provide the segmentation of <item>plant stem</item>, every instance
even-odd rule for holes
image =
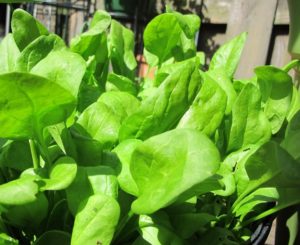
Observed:
[[[127,222],[131,219],[134,214],[131,210],[130,210],[127,215],[122,218],[117,227],[116,230],[114,238],[117,238],[118,236],[121,232],[125,226]]]
[[[39,167],[39,163],[36,150],[35,144],[33,140],[31,138],[29,141],[31,154],[33,162],[33,165],[34,169],[38,169]]]

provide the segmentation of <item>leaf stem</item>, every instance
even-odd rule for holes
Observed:
[[[39,161],[37,155],[35,144],[35,142],[31,139],[29,139],[30,149],[33,162],[33,165],[34,169],[38,169],[40,167],[39,165]]]
[[[131,211],[133,210],[130,210],[127,215],[122,218],[118,225],[116,229],[115,236],[114,236],[116,239],[121,232],[127,223],[132,217],[135,214]]]

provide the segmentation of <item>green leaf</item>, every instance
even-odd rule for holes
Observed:
[[[245,164],[245,169],[247,173],[249,180],[247,187],[237,200],[234,206],[238,203],[247,195],[257,189],[261,187],[293,188],[300,187],[300,164],[297,162],[282,148],[276,142],[270,141],[261,147],[252,155],[248,159]]]
[[[48,179],[42,179],[41,181],[43,185],[40,188],[41,191],[50,190],[59,190],[66,189],[72,183],[75,178],[77,171],[77,165],[75,161],[71,158],[66,156],[58,159],[55,163],[51,168],[50,172],[49,177]]]
[[[184,213],[180,214],[175,214],[170,216],[170,218],[177,234],[184,239],[190,238],[194,233],[202,229],[212,221],[216,221],[216,217],[210,214],[206,213]]]
[[[94,194],[104,194],[108,196],[112,197],[116,199],[118,195],[118,185],[116,173],[114,169],[110,167],[106,166],[97,166],[95,167],[85,167],[85,172],[86,170],[88,180],[90,184]]]
[[[80,208],[80,212],[76,215],[72,234],[71,245],[91,244],[98,243],[105,245],[109,245],[113,237],[118,221],[120,213],[120,209],[118,203],[114,199],[110,197],[105,195],[98,194],[90,197],[86,200],[81,203]]]
[[[41,228],[41,224],[46,217],[47,217],[48,211],[48,201],[46,197],[43,193],[38,193],[38,194],[35,201],[21,205],[10,207],[7,212],[3,213],[3,216],[6,221],[10,224],[22,229],[34,232],[38,232]]]
[[[225,112],[227,99],[225,93],[215,81],[207,75],[204,75],[204,81],[202,87],[199,92],[190,108],[186,112],[179,122],[176,128],[191,128],[196,129],[204,133],[209,136],[212,136],[221,123]]]
[[[4,138],[18,139],[19,138],[30,138],[35,137],[36,133],[44,127],[58,123],[65,120],[71,114],[75,107],[75,101],[74,97],[58,85],[45,78],[25,73],[7,73],[9,74],[0,75],[0,91],[2,95],[0,103],[0,121],[1,123],[0,136]]]
[[[118,21],[112,20],[109,38],[109,44],[110,56],[113,69],[114,73],[121,75],[133,80],[135,76],[135,71],[137,64],[134,54],[134,35],[132,31],[122,26]]]
[[[54,34],[51,34],[46,36],[44,35],[37,38],[29,44],[24,49],[17,60],[16,65],[16,70],[19,71],[23,72],[27,72],[31,71],[32,68],[42,60],[50,53],[53,51],[65,48],[66,47],[63,40],[58,36]],[[55,64],[56,63],[51,63],[51,65],[46,67],[48,68]]]
[[[130,166],[132,155],[134,151],[139,145],[142,141],[135,139],[130,139],[122,142],[115,148],[113,150],[117,155],[121,162],[122,166],[121,172],[118,176],[118,181],[120,186],[123,191],[132,195],[137,196],[138,194],[138,189],[136,184],[131,174],[130,170]]]
[[[293,91],[293,87],[292,78],[284,71],[275,67],[267,66],[255,68],[255,72],[262,96],[262,100],[264,104],[264,110],[267,117],[271,124],[273,134],[277,133],[280,129],[284,121],[288,114],[289,109],[291,104]]]
[[[172,49],[176,46],[180,37],[182,30],[177,18],[173,13],[165,13],[160,15],[159,15],[152,20],[147,26],[144,32],[144,41],[145,49],[153,55],[157,56],[158,60],[157,59],[159,66],[170,57]],[[149,60],[147,60],[151,67],[157,65]]]
[[[33,68],[30,72],[44,77],[45,77],[61,86],[68,91],[75,97],[77,96],[81,82],[85,72],[86,66],[85,61],[78,55],[72,52],[65,50],[61,50],[59,51],[51,52],[46,58],[41,61],[35,66]]]
[[[238,36],[221,46],[213,56],[210,65],[209,69],[211,70],[215,70],[220,68],[225,70],[227,74],[230,78],[232,78],[236,70],[247,38],[247,33],[244,32]]]
[[[217,69],[219,70],[208,71],[207,74],[223,89],[227,96],[227,101],[226,106],[225,115],[229,115],[231,113],[233,105],[234,104],[237,97],[237,93],[235,91],[231,80],[223,69]]]
[[[202,234],[201,238],[198,240],[198,244],[203,244],[218,245],[222,244],[231,245],[237,245],[241,244],[239,243],[231,230],[221,227],[214,227],[210,229],[206,232],[207,233]]]
[[[177,235],[170,223],[166,214],[162,212],[158,213],[155,213],[157,214],[151,216],[141,215],[139,219],[139,223],[141,236],[140,240],[137,241],[132,244],[135,245],[139,245],[143,244],[144,245],[148,244],[155,245],[163,245],[165,244],[180,245],[184,244],[183,240],[179,237]]]
[[[23,178],[17,179],[4,184],[0,185],[0,204],[9,205],[24,205],[28,203],[34,202],[37,198],[36,195],[38,192],[38,185],[34,182],[34,178],[27,178]]]
[[[121,125],[120,118],[106,105],[103,102],[99,101],[94,103],[87,108],[80,116],[77,122],[80,126],[84,128],[84,129],[90,137],[98,141],[102,144],[104,149],[110,149],[117,143],[118,137],[119,129]]]
[[[97,10],[95,13],[91,22],[89,30],[71,40],[71,50],[82,55],[86,60],[91,56],[96,55],[97,59],[100,59],[107,56],[108,50],[107,52],[106,42],[102,42],[106,40],[106,33],[105,33],[109,26],[111,22],[111,16],[107,13],[105,11]]]
[[[25,169],[29,168],[33,165],[32,158],[28,141],[13,141],[9,142],[2,148],[0,158],[0,165],[3,166],[15,169],[20,171],[24,171]]]
[[[66,194],[69,208],[72,214],[75,216],[78,211],[78,208],[81,202],[90,196],[94,194],[91,186],[88,180],[86,170],[82,167],[78,167],[76,177],[72,184],[66,189]]]
[[[20,54],[20,52],[13,38],[13,34],[9,34],[1,41],[0,46],[0,73],[4,73],[11,72],[15,70],[15,65],[18,58]]]
[[[69,233],[63,231],[55,230],[49,230],[51,231],[47,231],[40,236],[34,243],[34,245],[46,245],[44,244],[51,245],[58,245],[56,244],[63,245],[70,245],[71,239],[71,237]]]
[[[259,90],[253,85],[249,83],[243,89],[238,96],[232,109],[232,119],[231,126],[229,134],[228,146],[227,150],[228,152],[246,148],[252,145],[262,145],[270,139],[271,135],[271,129],[270,125],[266,116],[261,108],[261,96]]]
[[[131,138],[146,139],[152,136],[166,131],[175,127],[178,122],[193,101],[201,85],[199,72],[196,64],[191,59],[185,63],[175,72],[169,75],[156,91],[146,99],[142,101],[140,108],[130,116],[124,120],[120,129],[119,138],[120,141]]]
[[[49,34],[46,28],[37,20],[31,15],[25,11],[21,9],[16,9],[13,13],[12,15],[12,19],[11,23],[12,33],[16,43],[20,50],[21,51],[30,43],[37,38],[42,35],[46,35]]]
[[[101,95],[98,100],[98,101],[103,103],[109,107],[112,112],[116,115],[122,120],[129,116],[135,112],[136,112],[140,105],[140,101],[135,97],[132,95],[128,93],[117,91],[109,91],[111,92],[106,92],[102,94]]]
[[[286,129],[285,136],[282,142],[281,141],[281,146],[292,156],[296,159],[300,158],[299,146],[300,134],[300,111],[298,111],[291,120],[288,125]]]
[[[189,129],[177,129],[153,137],[147,140],[138,146],[134,152],[130,164],[131,172],[139,190],[139,194],[138,199],[133,202],[132,209],[135,213],[142,214],[147,214],[152,213],[174,202],[184,196],[185,200],[195,195],[199,194],[199,186],[207,179],[213,176],[218,169],[220,160],[218,151],[212,142],[203,134],[195,130]]]
[[[137,86],[133,81],[128,78],[124,76],[119,75],[112,73],[111,72],[108,76],[106,86],[106,90],[109,91],[121,91],[126,92],[130,94],[135,95],[137,94]]]
[[[15,245],[19,244],[19,241],[15,239],[4,233],[0,232],[0,243],[4,245]]]

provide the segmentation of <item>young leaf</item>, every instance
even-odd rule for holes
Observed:
[[[98,60],[99,59],[107,58],[107,49],[106,44],[103,40],[107,41],[106,40],[106,33],[105,33],[109,26],[111,22],[111,16],[107,13],[105,11],[97,10],[95,13],[93,18],[91,22],[89,30],[71,40],[71,51],[81,54],[83,58],[87,60],[91,56],[96,55]],[[105,43],[105,45],[98,45]]]
[[[11,72],[15,70],[15,65],[18,58],[20,54],[20,52],[13,38],[12,34],[9,34],[1,41],[0,46],[0,73],[4,73]]]
[[[72,183],[75,178],[77,170],[77,165],[75,161],[71,158],[66,156],[67,157],[63,157],[59,158],[51,168],[50,172],[49,177],[48,179],[42,179],[41,182],[43,184],[40,188],[41,191],[50,190],[61,190],[66,188]]]
[[[88,199],[83,201],[80,206],[78,214],[76,215],[72,235],[71,244],[74,245],[90,244],[99,243],[105,245],[109,245],[112,239],[119,219],[120,211],[119,204],[112,198],[108,196],[102,194],[98,194],[89,197]]]
[[[232,111],[232,120],[229,135],[228,145],[227,152],[234,151],[248,147],[251,145],[262,145],[270,139],[271,135],[271,130],[269,122],[261,108],[261,96],[259,90],[253,85],[249,83],[243,89],[240,93],[233,106]]]
[[[277,133],[280,129],[284,121],[288,114],[288,111],[290,107],[292,98],[293,88],[292,78],[288,74],[282,70],[274,67],[268,66],[263,66],[255,69],[255,71],[262,96],[262,102],[265,103],[264,108],[265,113],[271,124],[273,134]]]
[[[134,35],[132,31],[122,26],[121,24],[114,20],[112,20],[109,38],[110,54],[111,61],[114,73],[124,76],[134,81],[135,73],[135,69],[137,65],[136,60],[134,54]]]
[[[203,75],[204,79],[203,85],[190,108],[186,112],[179,122],[176,128],[193,128],[198,130],[204,133],[209,136],[209,137],[213,135],[216,130],[220,125],[224,115],[226,107],[226,103],[227,99],[225,93],[215,81],[207,75]]]
[[[120,141],[131,138],[146,139],[152,136],[173,128],[178,122],[193,101],[201,85],[199,72],[196,64],[190,60],[185,63],[175,72],[168,76],[166,80],[161,84],[154,94],[150,96],[145,100],[143,100],[139,109],[129,117],[124,120],[120,129],[119,138]]]
[[[20,50],[21,51],[30,43],[37,38],[42,35],[46,35],[49,34],[47,30],[41,23],[28,13],[25,11],[21,9],[17,9],[13,12],[12,16],[12,20],[11,23],[12,33],[16,43]]]
[[[51,34],[47,36],[44,35],[37,38],[28,45],[21,53],[16,63],[16,71],[27,72],[31,71],[32,68],[42,60],[51,52],[57,50],[62,49],[66,47],[63,40],[58,36],[54,34]],[[51,63],[50,67],[55,64],[56,63]],[[49,68],[49,66],[46,67]]]
[[[1,124],[0,135],[3,138],[10,138],[14,139],[23,138],[31,138],[36,136],[36,133],[44,127],[58,123],[65,120],[71,114],[75,107],[75,98],[65,90],[58,85],[45,78],[25,73],[8,73],[6,74],[0,75],[0,91],[2,95],[0,103],[0,120]]]
[[[153,137],[147,140],[138,146],[134,152],[130,164],[131,172],[139,190],[139,194],[138,199],[133,202],[132,209],[135,213],[144,214],[150,214],[176,201],[181,195],[185,196],[185,200],[197,194],[197,187],[208,178],[212,177],[219,167],[219,155],[218,151],[211,141],[203,134],[195,130],[189,129],[177,129]],[[183,195],[188,193],[189,196]]]
[[[144,32],[144,41],[145,49],[153,55],[158,56],[158,63],[160,65],[166,60],[170,57],[172,49],[177,45],[180,35],[182,31],[177,18],[173,13],[166,13],[157,16],[148,24]],[[149,63],[149,60],[147,60],[150,66],[158,65],[154,63]]]
[[[135,95],[137,94],[137,87],[135,83],[127,77],[119,75],[112,73],[111,72],[108,76],[106,86],[106,90],[109,91],[121,91],[126,92],[130,94]]]
[[[237,68],[243,48],[245,44],[247,37],[247,33],[244,32],[238,36],[221,46],[213,56],[211,61],[210,64],[209,70],[215,70],[220,68],[225,70],[227,75],[231,78],[232,78]]]
[[[0,243],[4,245],[18,245],[19,243],[19,241],[2,232],[0,230]]]

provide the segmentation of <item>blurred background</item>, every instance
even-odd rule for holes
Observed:
[[[206,62],[208,64],[211,57],[218,47],[234,36],[244,31],[248,31],[249,35],[245,50],[242,57],[241,64],[237,73],[237,77],[248,77],[252,75],[252,71],[255,66],[267,64],[272,64],[278,66],[282,66],[290,60],[287,50],[289,23],[287,0],[183,0],[67,0],[47,0],[36,4],[31,3],[13,6],[14,8],[19,7],[25,9],[41,21],[51,32],[55,32],[61,36],[68,42],[75,36],[84,30],[85,25],[96,9],[103,9],[109,12],[114,18],[133,30],[135,34],[136,44],[135,50],[137,57],[141,54],[143,49],[142,38],[142,34],[145,27],[151,18],[160,13],[164,12],[167,3],[174,9],[182,13],[195,13],[201,17],[202,23],[196,39],[197,49],[206,53]],[[9,5],[0,4],[0,40],[9,30],[9,24],[11,11]]]

